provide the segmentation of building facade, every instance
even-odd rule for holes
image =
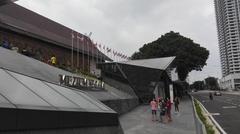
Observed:
[[[44,62],[48,62],[51,57],[54,56],[57,58],[57,66],[64,69],[71,70],[80,70],[84,72],[94,74],[99,71],[96,68],[96,62],[103,62],[106,60],[111,60],[99,50],[95,44],[91,40],[88,36],[82,34],[56,22],[27,9],[18,5],[14,3],[4,5],[0,6],[0,45],[7,44],[12,47],[17,49],[18,52],[23,53],[23,52],[28,54],[24,54],[36,59]]]
[[[221,65],[222,73],[222,77],[223,77],[220,81],[220,86],[225,89],[240,89],[240,18],[239,20],[240,14],[240,0],[214,0],[216,16],[218,34],[218,38],[220,54]]]

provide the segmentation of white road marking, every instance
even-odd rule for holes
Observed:
[[[226,109],[237,108],[237,106],[224,106],[221,108]]]
[[[220,115],[220,113],[209,113],[214,116],[216,115]]]

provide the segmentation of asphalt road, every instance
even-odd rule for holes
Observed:
[[[240,95],[236,95],[224,94],[223,92],[222,96],[213,96],[213,100],[211,101],[209,98],[209,93],[207,92],[198,92],[193,94],[193,96],[201,102],[205,107],[208,111],[210,113],[212,113],[212,115],[214,118],[219,124],[227,133],[228,134],[240,134]]]

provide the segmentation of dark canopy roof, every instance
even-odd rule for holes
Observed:
[[[16,0],[1,0],[0,2],[0,6],[13,2],[18,1]]]
[[[15,32],[29,36],[35,38],[51,43],[57,45],[67,48],[71,48],[72,46],[72,32],[73,32],[75,36],[74,41],[74,49],[77,50],[77,34],[78,32],[73,30],[49,19],[29,10],[14,3],[4,5],[0,6],[0,27],[11,30]],[[86,53],[87,54],[88,53],[86,48],[90,47],[89,48],[90,54],[94,53],[95,57],[97,52],[102,57],[103,57],[107,60],[111,61],[111,59],[99,51],[88,37],[84,35],[79,33],[79,37],[83,37],[84,38],[84,42],[80,42],[80,52]],[[85,46],[84,52],[82,49],[83,44]]]

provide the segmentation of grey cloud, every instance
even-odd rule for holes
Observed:
[[[19,0],[17,3],[52,19],[58,22],[76,30],[82,33],[86,33],[93,32],[93,40],[103,44],[129,55],[136,51],[144,44],[155,40],[167,32],[172,30],[180,33],[185,36],[191,38],[198,43],[210,50],[210,57],[208,61],[208,65],[203,72],[195,72],[191,73],[190,77],[193,80],[202,79],[206,76],[211,75],[220,77],[220,66],[217,42],[217,34],[216,29],[214,7],[213,0],[67,0]],[[199,76],[199,78],[193,77],[191,76]]]

